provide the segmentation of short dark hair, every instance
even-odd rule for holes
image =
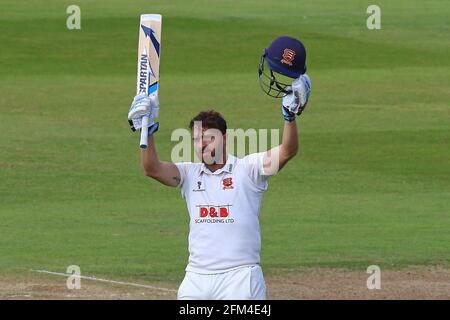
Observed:
[[[213,110],[209,110],[207,111],[202,111],[191,120],[189,126],[192,131],[192,129],[195,121],[200,121],[202,122],[202,126],[205,128],[211,129],[212,128],[220,130],[222,134],[226,134],[227,126],[225,119],[224,119],[220,113]]]

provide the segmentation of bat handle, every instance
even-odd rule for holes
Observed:
[[[149,120],[149,116],[144,116],[142,120],[141,136],[140,141],[140,148],[142,149],[146,149],[148,144],[148,134]]]

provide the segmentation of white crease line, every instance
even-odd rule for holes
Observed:
[[[132,286],[150,289],[152,289],[169,292],[177,292],[177,290],[158,287],[147,285],[132,283],[117,281],[104,279],[93,277],[84,276],[80,275],[76,275],[64,273],[53,272],[45,270],[33,270],[33,269],[30,271],[41,273],[43,273],[68,277],[70,276],[79,277],[80,279],[84,279],[102,282],[117,284]]]

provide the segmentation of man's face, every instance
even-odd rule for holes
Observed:
[[[203,163],[208,165],[217,164],[223,164],[223,153],[225,149],[226,136],[221,133],[220,130],[213,128],[203,128],[203,127],[194,125],[192,134],[193,134],[194,149],[197,156]]]

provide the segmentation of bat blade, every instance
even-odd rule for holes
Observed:
[[[136,94],[158,95],[159,83],[160,50],[161,44],[162,16],[158,14],[144,14],[140,16],[139,33],[138,58],[137,69],[137,79]],[[144,117],[142,123],[140,146],[143,149],[147,148],[148,140],[148,133],[149,117]]]

